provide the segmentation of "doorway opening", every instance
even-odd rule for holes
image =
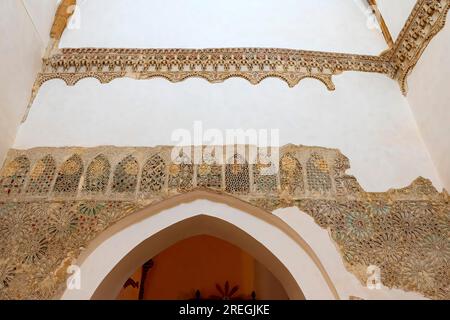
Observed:
[[[288,296],[280,282],[268,269],[249,254],[240,248],[224,240],[208,235],[198,235],[180,241],[161,252],[137,269],[133,274],[124,284],[117,298],[119,300],[289,300]]]
[[[180,242],[198,236],[210,236],[224,241],[247,253],[267,269],[279,282],[290,300],[313,299],[339,299],[337,292],[326,270],[313,250],[303,238],[279,218],[254,206],[231,197],[204,191],[198,191],[176,196],[154,205],[150,205],[119,221],[95,238],[77,259],[81,283],[79,290],[66,289],[60,298],[67,300],[89,299],[94,300],[112,300],[117,299],[127,280],[151,259]],[[254,289],[258,299],[262,297],[263,290]],[[239,284],[230,283],[231,279],[226,279],[222,286],[228,281],[229,287]],[[205,297],[209,293],[203,290],[199,293]]]

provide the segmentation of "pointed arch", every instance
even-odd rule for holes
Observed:
[[[175,189],[182,192],[189,190],[193,187],[194,166],[190,157],[182,151],[181,151],[179,155],[169,167],[169,174],[168,185],[169,189]]]
[[[253,165],[253,180],[255,191],[266,194],[276,192],[278,189],[278,184],[277,169],[270,156],[259,154],[258,157],[257,163]]]
[[[123,219],[104,231],[91,242],[78,258],[76,265],[80,266],[81,277],[81,290],[66,290],[61,299],[115,299],[123,284],[137,268],[156,255],[179,241],[198,235],[210,235],[228,242],[247,252],[266,267],[281,283],[290,299],[340,299],[337,291],[328,273],[312,247],[293,229],[278,217],[229,195],[197,190],[172,197],[159,203],[148,206]]]
[[[164,187],[166,178],[166,164],[163,158],[162,159],[160,155],[156,154],[149,159],[148,159],[143,168],[141,178],[140,187],[140,191],[146,193],[158,193],[162,191]]]
[[[222,189],[222,166],[215,164],[209,164],[203,163],[197,167],[197,186],[202,187],[216,189]]]
[[[304,192],[304,188],[303,169],[298,159],[291,153],[286,153],[280,160],[280,182],[282,191],[288,192],[291,195],[300,194]]]
[[[197,166],[197,186],[202,187],[216,189],[222,189],[223,182],[222,175],[222,165],[218,164],[219,160],[216,157],[216,149],[214,148],[204,147],[202,154],[202,163]]]
[[[250,192],[250,181],[248,164],[244,157],[239,154],[235,154],[232,158],[228,160],[226,166],[225,171],[226,191],[230,193],[241,193],[245,194]]]
[[[42,195],[47,194],[50,190],[55,175],[56,169],[56,163],[54,159],[51,155],[47,155],[38,161],[32,170],[26,191],[28,194],[37,195]]]
[[[136,189],[139,170],[139,165],[136,159],[131,155],[127,155],[116,167],[114,173],[113,183],[112,188],[113,192],[120,193],[133,193]]]
[[[327,162],[323,157],[318,154],[314,152],[311,156],[307,162],[307,174],[308,186],[310,191],[326,192],[331,191],[332,184],[330,174],[329,166]]]
[[[89,165],[85,175],[85,179],[84,183],[83,190],[87,192],[100,193],[105,193],[108,186],[109,179],[111,170],[111,166],[107,158],[102,154],[95,157]]]
[[[54,190],[55,193],[59,193],[72,194],[77,192],[84,166],[81,157],[77,154],[75,154],[67,160],[66,160],[60,169],[55,183]]]

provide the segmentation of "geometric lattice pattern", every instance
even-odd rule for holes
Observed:
[[[182,191],[189,190],[193,185],[193,179],[194,167],[191,160],[189,156],[183,153],[183,150],[170,166],[168,171],[169,171],[168,187],[173,190]]]
[[[47,194],[50,190],[52,185],[56,170],[56,165],[55,161],[51,155],[47,155],[38,161],[34,167],[30,176],[27,188],[27,193],[34,195],[43,195]]]
[[[92,192],[97,193],[99,192],[104,193],[108,185],[111,170],[111,166],[107,158],[103,155],[99,155],[89,164],[85,177],[84,187],[83,189],[87,192]]]
[[[137,160],[133,156],[129,155],[118,164],[115,170],[113,184],[112,188],[114,192],[121,193],[132,193],[135,191],[137,184],[137,179],[139,171],[139,166]]]
[[[248,193],[250,191],[249,170],[248,164],[243,156],[236,154],[226,164],[225,171],[226,191],[231,193],[244,194]]]
[[[146,193],[157,193],[162,191],[164,187],[165,183],[166,175],[166,167],[165,162],[160,156],[156,154],[151,157],[146,163],[143,168],[142,174],[141,176],[140,191]]]
[[[386,286],[400,288],[409,291],[418,291],[429,297],[444,299],[449,299],[450,240],[450,219],[448,202],[437,203],[426,201],[403,200],[389,201],[377,199],[360,201],[322,201],[302,200],[295,203],[302,210],[312,215],[319,225],[330,230],[333,238],[338,245],[349,269],[363,280],[368,266],[374,265],[381,269],[381,282]]]
[[[214,164],[209,164],[203,163],[197,167],[197,185],[200,187],[212,188],[217,189],[222,189],[222,166]]]
[[[197,186],[202,187],[214,189],[222,189],[223,183],[222,165],[218,163],[216,156],[216,150],[206,147],[202,150],[203,151],[201,164],[197,165]]]
[[[19,194],[24,186],[25,180],[29,170],[30,166],[30,162],[26,156],[20,156],[15,159],[9,163],[8,163],[0,176],[0,180],[1,192],[7,194]]]
[[[277,169],[275,165],[271,161],[270,157],[260,155],[256,164],[253,165],[253,182],[255,187],[255,191],[257,192],[269,194],[277,191],[278,187],[278,180]]]
[[[208,180],[202,178],[208,175],[208,167],[194,166],[186,155],[182,154],[174,161],[170,160],[172,148],[133,148],[132,155],[129,148],[102,147],[81,149],[61,148],[45,148],[22,151],[10,150],[1,177],[12,177],[16,167],[7,165],[17,159],[30,159],[29,167],[34,169],[23,177],[27,193],[0,193],[0,298],[13,299],[21,298],[38,299],[51,298],[64,287],[66,274],[64,266],[80,253],[80,249],[118,220],[155,201],[160,201],[172,195],[209,187],[203,181],[210,181],[212,190],[230,194],[268,211],[293,206],[312,216],[318,225],[329,230],[348,269],[365,285],[367,278],[367,267],[373,265],[380,267],[382,284],[388,287],[419,292],[433,299],[450,299],[450,199],[447,193],[438,193],[428,180],[419,177],[408,187],[383,193],[368,193],[361,188],[355,178],[344,173],[349,168],[348,159],[336,150],[289,145],[280,149],[280,172],[264,171],[270,179],[260,179],[267,164],[265,160],[251,165],[244,156],[237,155],[231,156],[231,162],[206,164],[217,168]],[[108,185],[106,177],[109,163],[115,163],[113,184]],[[50,189],[55,170],[55,162],[60,164],[53,194]],[[87,185],[100,192],[86,193]],[[83,163],[91,163],[83,174]],[[142,192],[135,192],[138,180]],[[219,187],[218,180],[226,182]]]
[[[79,155],[75,154],[64,163],[61,168],[59,172],[55,183],[54,190],[55,193],[76,193],[78,189],[79,182],[82,174],[83,174],[83,163]]]
[[[331,190],[331,180],[329,168],[327,163],[323,157],[316,153],[313,153],[307,163],[307,175],[309,190],[312,191],[326,192]]]

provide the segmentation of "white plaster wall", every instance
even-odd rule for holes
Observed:
[[[418,0],[377,0],[378,6],[389,29],[394,40],[396,39],[403,28],[405,24],[417,1]]]
[[[31,94],[31,89],[35,80],[36,73],[40,70],[42,54],[47,44],[47,39],[43,36],[49,33],[51,24],[53,20],[57,0],[4,0],[0,0],[0,32],[1,36],[0,47],[0,161],[2,164],[7,151],[13,143],[18,127],[23,116]]]
[[[450,82],[450,26],[448,22],[443,31],[434,38],[425,52],[414,70],[408,80],[409,88],[408,99],[416,119],[419,128],[446,189],[450,191],[450,92],[449,88]]]
[[[295,88],[290,88],[279,79],[268,79],[255,87],[242,79],[231,79],[219,84],[211,84],[201,79],[191,79],[175,84],[163,79],[153,79],[149,80],[117,79],[109,84],[101,85],[94,79],[84,79],[74,87],[68,87],[60,80],[49,81],[41,88],[26,122],[20,127],[14,148],[29,148],[41,146],[96,146],[101,145],[140,146],[172,145],[178,142],[171,139],[173,131],[180,128],[192,131],[194,121],[201,120],[205,129],[220,129],[223,133],[227,129],[280,129],[280,145],[288,143],[338,148],[351,159],[352,172],[367,191],[384,191],[390,188],[407,186],[418,176],[430,178],[438,189],[442,186],[426,148],[421,139],[407,101],[401,94],[397,84],[383,75],[359,73],[345,73],[335,78],[336,91],[330,92],[317,80],[308,79]]]
[[[50,32],[53,22],[56,10],[60,0],[22,0],[28,13],[39,35],[44,47],[44,49],[50,39]]]
[[[66,30],[59,44],[63,47],[114,47],[159,48],[250,47],[273,47],[374,54],[379,54],[387,47],[381,34],[375,30],[370,30],[366,24],[367,17],[357,2],[362,0],[322,0],[318,1],[304,0],[214,0],[171,0],[169,6],[165,0],[133,0],[131,6],[129,0],[79,0],[79,23],[74,23],[78,28]]]

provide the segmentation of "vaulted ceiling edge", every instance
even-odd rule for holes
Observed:
[[[394,69],[394,77],[399,83],[402,91],[406,96],[407,90],[407,78],[414,68],[431,41],[445,26],[447,16],[450,6],[450,0],[418,0],[417,3],[408,19],[395,44],[393,49],[386,55]]]
[[[57,45],[58,38],[54,38],[52,48],[43,60],[42,68],[33,87],[30,107],[40,87],[47,81],[60,78],[68,85],[74,85],[83,78],[96,78],[102,83],[108,83],[117,78],[128,77],[136,79],[165,78],[172,82],[177,82],[194,77],[203,78],[214,84],[235,77],[244,78],[254,85],[269,77],[282,79],[291,87],[296,86],[302,79],[311,78],[319,80],[330,90],[336,90],[332,77],[346,71],[368,72],[384,74],[399,82],[403,94],[407,94],[407,79],[433,37],[443,29],[450,6],[450,0],[418,0],[407,22],[393,48],[377,56],[270,48],[229,48],[207,49],[136,49],[114,48],[73,48],[59,49]],[[61,21],[61,15],[57,15],[58,25],[67,25]]]

